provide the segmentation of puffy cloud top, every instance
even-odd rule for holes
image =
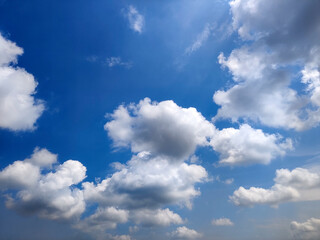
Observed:
[[[21,68],[11,66],[17,62],[17,57],[23,53],[23,50],[14,43],[6,39],[0,34],[0,127],[9,129],[14,131],[23,130],[31,130],[35,128],[34,124],[43,112],[44,108],[43,101],[34,99],[35,90],[37,86],[37,83],[32,75]]]
[[[171,233],[171,237],[174,239],[198,239],[202,237],[202,234],[192,229],[190,229],[184,226],[180,227],[179,226],[176,230]]]
[[[0,171],[0,188],[8,191],[12,194],[8,195],[6,205],[10,208],[12,208],[19,212],[27,214],[36,214],[41,217],[52,219],[69,219],[75,217],[79,217],[85,209],[85,204],[82,191],[74,186],[83,180],[86,176],[86,169],[79,161],[69,160],[60,165],[55,165],[55,170],[47,172],[51,166],[56,160],[56,155],[49,152],[48,150],[36,148],[32,156],[22,161],[16,161]]]
[[[153,102],[150,99],[146,98],[136,105],[132,104],[126,107],[121,105],[111,116],[113,120],[105,124],[105,128],[117,147],[130,146],[133,152],[139,152],[146,151],[155,155],[164,156],[173,160],[184,160],[194,153],[197,146],[204,146],[208,145],[208,138],[212,136],[214,132],[214,126],[209,122],[194,108],[183,108],[176,105],[173,101]]]
[[[230,199],[234,204],[244,206],[250,206],[258,204],[267,204],[275,206],[283,202],[294,201],[320,200],[320,174],[303,168],[297,168],[290,171],[287,169],[280,169],[276,171],[275,184],[269,189],[251,187],[248,189],[241,187],[234,192]]]
[[[320,219],[315,218],[311,218],[304,222],[300,223],[295,221],[291,222],[291,228],[294,238],[294,239],[301,240],[316,240],[320,238]]]
[[[292,148],[292,144],[290,139],[286,139],[285,141],[282,141],[280,136],[272,134],[271,135],[263,133],[262,130],[258,130],[251,128],[249,125],[245,124],[241,125],[239,129],[229,128],[222,129],[221,131],[217,131],[213,138],[211,139],[210,143],[215,151],[219,152],[221,154],[219,163],[223,165],[247,165],[256,163],[267,164],[273,159],[278,156],[283,156],[287,150]]]
[[[320,5],[319,1],[303,1],[285,0],[280,2],[275,0],[234,0],[230,2],[233,19],[233,26],[244,42],[243,46],[232,51],[229,57],[225,58],[223,54],[219,54],[219,62],[223,67],[227,67],[232,74],[236,84],[227,90],[217,91],[214,95],[214,101],[221,106],[215,119],[230,118],[235,122],[240,118],[254,120],[264,125],[278,128],[293,129],[300,131],[317,126],[320,122],[319,95],[319,76],[318,71],[320,64],[320,44],[318,40],[320,36],[320,28],[318,23],[320,19],[318,12]],[[293,88],[290,84],[299,71],[303,75],[301,82],[306,85],[307,91],[303,92]]]

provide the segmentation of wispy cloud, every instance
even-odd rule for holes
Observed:
[[[212,221],[212,225],[219,226],[233,226],[234,224],[230,219],[226,218],[220,218],[218,219],[213,219]]]
[[[126,15],[129,21],[130,27],[133,31],[140,33],[142,33],[145,23],[144,17],[142,16],[134,6],[130,5],[127,11]]]
[[[186,48],[185,52],[186,54],[190,54],[198,50],[208,39],[214,28],[213,26],[207,23],[204,28],[202,32],[198,35],[195,41],[190,46]]]
[[[110,57],[106,59],[106,64],[111,68],[117,66],[123,66],[127,68],[131,68],[132,66],[132,62],[127,62],[121,61],[123,60],[119,57]]]
[[[123,61],[120,56],[115,57],[115,56],[104,58],[99,57],[95,55],[94,55],[86,57],[86,61],[87,61],[91,63],[96,63],[100,64],[104,66],[108,66],[109,68],[118,67],[116,66],[124,67],[128,69],[129,69],[133,66],[133,62],[129,61]]]

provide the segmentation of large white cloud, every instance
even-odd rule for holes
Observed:
[[[233,193],[230,199],[234,204],[242,206],[252,206],[258,204],[267,204],[275,206],[283,202],[294,201],[305,201],[320,200],[320,174],[304,168],[297,168],[290,171],[287,169],[280,169],[276,171],[276,176],[274,179],[275,183],[272,187],[268,189],[253,187],[251,187],[248,189],[241,187]]]
[[[31,130],[35,128],[35,123],[42,113],[44,109],[43,101],[37,100],[33,96],[36,92],[37,83],[34,78],[33,75],[27,72],[22,68],[12,66],[17,62],[17,57],[23,53],[23,49],[19,47],[14,43],[6,39],[0,34],[0,128],[6,128],[14,131],[23,130]]]
[[[150,153],[155,156],[160,156],[174,162],[179,162],[187,160],[195,151],[197,147],[211,146],[216,151],[220,153],[220,163],[226,165],[245,165],[261,163],[268,164],[272,159],[284,155],[288,149],[292,148],[291,139],[284,140],[280,135],[271,134],[271,135],[263,133],[262,130],[256,130],[245,124],[238,129],[230,128],[220,130],[216,129],[214,125],[208,121],[194,108],[181,108],[172,101],[154,102],[147,98],[136,104],[131,104],[127,106],[120,105],[111,116],[111,120],[104,125],[105,129],[113,140],[116,147],[131,147],[132,152],[140,152],[145,151]]]
[[[0,173],[0,188],[7,192],[7,197],[6,206],[24,214],[35,214],[41,217],[52,219],[68,219],[81,216],[85,209],[85,204],[82,191],[74,186],[83,180],[86,176],[86,169],[79,161],[69,160],[60,165],[56,164],[57,156],[44,149],[36,148],[32,156],[22,161],[16,161],[2,170]],[[50,170],[52,164],[55,164],[54,170]]]
[[[261,130],[252,129],[249,125],[245,124],[238,129],[232,128],[226,128],[216,132],[216,133],[210,142],[214,150],[220,153],[220,159],[219,163],[222,165],[246,165],[258,163],[263,164],[269,164],[271,160],[279,156],[283,156],[287,150],[292,148],[292,144],[290,138],[283,141],[279,135],[271,134],[266,134]]]
[[[316,218],[311,218],[304,222],[300,223],[295,221],[291,222],[291,228],[293,235],[294,239],[299,240],[316,240],[320,239],[320,219]]]
[[[146,98],[137,104],[132,104],[128,106],[121,106],[111,115],[113,120],[105,124],[105,128],[117,147],[130,146],[133,152],[139,152],[146,151],[158,156],[163,156],[175,160],[184,160],[194,153],[198,146],[208,146],[208,140],[214,133],[214,126],[209,122],[194,108],[183,108],[176,105],[173,101],[153,102],[150,99]]]
[[[235,121],[241,118],[254,120],[271,127],[288,128],[298,130],[304,130],[318,125],[320,120],[320,113],[318,101],[319,93],[318,83],[314,80],[320,65],[319,53],[320,49],[320,44],[317,40],[320,36],[319,17],[318,10],[320,6],[319,1],[300,1],[286,0],[281,2],[273,0],[268,1],[262,0],[235,0],[230,2],[234,28],[245,42],[245,45],[238,49],[233,50],[227,59],[221,53],[218,60],[222,66],[228,68],[232,74],[236,84],[229,89],[217,91],[214,95],[214,101],[221,106],[215,119],[224,118],[230,118]],[[302,83],[306,84],[308,91],[304,92],[299,89],[292,89],[291,83],[299,70],[303,73]]]
[[[160,157],[154,157],[147,153],[143,152],[134,157],[120,170],[116,172],[110,177],[105,179],[97,184],[87,182],[83,183],[85,198],[89,201],[94,201],[106,206],[115,205],[125,209],[138,209],[147,208],[154,209],[169,204],[183,204],[191,208],[191,200],[201,193],[193,186],[197,183],[201,183],[207,179],[207,172],[203,167],[193,164],[189,165],[185,163],[173,163]]]

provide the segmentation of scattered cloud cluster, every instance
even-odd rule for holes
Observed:
[[[213,219],[212,221],[212,225],[217,226],[233,226],[234,224],[230,219],[226,218],[220,218],[218,219]]]
[[[230,56],[226,58],[223,54],[219,54],[219,62],[224,68],[228,68],[233,77],[235,84],[230,89],[217,91],[213,98],[216,103],[221,106],[215,119],[228,118],[236,121],[240,118],[256,121],[264,125],[279,128],[294,129],[300,131],[318,125],[320,119],[318,102],[319,80],[318,70],[320,65],[319,51],[320,47],[319,41],[315,41],[320,37],[319,20],[319,14],[315,9],[320,8],[319,1],[304,1],[294,2],[290,0],[282,1],[280,5],[278,1],[274,0],[269,1],[233,0],[230,4],[233,17],[233,27],[245,43],[242,47],[231,52]],[[298,69],[303,76],[300,81],[306,85],[306,92],[300,93],[290,86],[296,73],[293,68]]]
[[[41,115],[45,108],[42,100],[38,100],[34,98],[35,90],[38,84],[35,80],[33,75],[27,72],[25,69],[13,66],[17,63],[17,57],[23,54],[23,49],[19,47],[12,41],[5,39],[0,33],[0,108],[0,128],[9,129],[13,131],[28,130],[32,130],[35,128],[35,124],[37,120]]]
[[[16,161],[0,171],[0,189],[6,193],[6,206],[23,214],[33,214],[43,218],[71,221],[74,227],[102,239],[131,240],[129,235],[114,236],[105,232],[131,220],[136,225],[132,232],[141,227],[180,225],[187,222],[168,207],[175,205],[192,209],[192,200],[201,194],[196,185],[208,181],[208,174],[205,168],[197,164],[198,160],[194,155],[198,147],[210,147],[219,154],[219,166],[239,166],[257,164],[268,164],[273,160],[283,156],[293,148],[292,140],[277,134],[268,134],[245,123],[236,128],[217,129],[213,122],[208,121],[194,108],[182,108],[172,101],[152,102],[148,97],[135,104],[121,105],[112,113],[104,127],[116,148],[129,148],[133,156],[125,163],[114,163],[114,172],[98,182],[85,182],[87,168],[75,160],[68,160],[59,165],[56,155],[45,149],[36,148],[30,158]],[[302,131],[318,125],[320,121],[320,34],[318,9],[320,5],[319,1],[268,0],[231,0],[230,5],[233,18],[233,27],[245,44],[232,52],[227,57],[222,53],[218,56],[219,64],[233,75],[233,86],[225,90],[214,92],[213,101],[221,107],[212,121],[223,119],[254,121],[266,126]],[[34,98],[37,83],[32,75],[15,65],[23,50],[0,34],[0,127],[12,130],[31,130],[35,128],[35,123],[44,110],[44,103]],[[251,206],[262,204],[277,206],[282,202],[320,200],[320,173],[306,168],[278,169],[271,188],[252,187],[248,188],[240,186],[230,197],[230,201],[239,206]],[[291,229],[295,239],[318,239],[320,235],[320,219],[312,218],[303,223],[291,222]],[[145,19],[131,4],[125,12],[131,29],[140,34],[144,31]],[[203,235],[182,225],[167,235],[173,239],[199,239]],[[186,55],[198,50],[211,35],[213,27],[207,24],[194,43],[185,50]],[[109,57],[105,63],[111,68],[117,66],[131,67],[132,63],[122,61],[121,57]],[[227,218],[212,219],[213,226],[234,226],[233,222]],[[294,89],[292,83],[299,72],[299,80],[305,87],[305,92]],[[227,184],[233,183],[233,179],[221,180],[216,176],[217,181]],[[92,207],[91,212],[84,216],[87,206]],[[94,62],[98,59],[94,56],[87,60]]]
[[[312,219],[308,219],[306,222],[300,223],[295,221],[291,222],[291,230],[293,234],[294,239],[299,240],[316,240],[320,238],[320,219],[314,218],[310,218]]]
[[[6,205],[22,213],[35,214],[41,217],[52,219],[67,219],[72,220],[72,225],[76,228],[100,238],[106,237],[111,239],[115,237],[105,231],[116,228],[118,224],[130,221],[139,226],[168,226],[172,224],[183,224],[184,220],[176,213],[172,212],[167,206],[176,205],[192,208],[192,200],[201,194],[196,185],[208,180],[208,173],[203,167],[191,162],[197,147],[211,147],[221,153],[221,163],[227,158],[234,158],[228,165],[237,165],[255,163],[266,163],[276,156],[285,154],[285,147],[276,148],[274,143],[281,140],[279,136],[265,134],[260,130],[255,130],[247,125],[242,126],[238,129],[217,130],[212,123],[208,121],[194,108],[181,108],[172,101],[154,102],[147,98],[137,104],[121,105],[108,117],[112,118],[104,125],[105,129],[117,148],[129,147],[133,153],[132,158],[124,164],[118,163],[113,164],[115,172],[98,182],[84,182],[86,175],[86,169],[79,161],[69,160],[62,164],[58,164],[56,155],[45,149],[36,148],[32,156],[22,161],[17,161],[0,171],[0,185],[1,189],[8,191]],[[183,238],[192,239],[200,237],[198,233],[183,227],[178,229],[173,235],[177,238]],[[259,143],[265,146],[264,153],[269,153],[269,159],[261,161],[256,155],[257,160],[253,161],[255,152],[250,152],[249,148],[261,151]],[[238,132],[249,132],[242,141],[244,148],[234,144],[239,136]],[[86,211],[86,206],[97,206],[95,210],[84,218],[79,218]],[[243,152],[243,156],[237,160],[231,151]],[[242,158],[248,158],[251,153],[250,162],[245,162]],[[230,179],[224,182],[230,184],[234,180]],[[223,149],[222,144],[228,147]]]
[[[190,229],[184,226],[180,227],[179,227],[169,235],[174,239],[190,239],[194,240],[199,239],[202,237],[202,234],[192,229]]]
[[[130,147],[133,152],[140,152],[147,151],[154,155],[165,157],[173,161],[183,161],[193,154],[197,147],[210,146],[220,154],[220,165],[231,165],[268,164],[272,159],[284,155],[286,151],[292,149],[292,144],[290,139],[282,139],[281,135],[267,134],[263,133],[262,130],[256,130],[245,124],[238,129],[232,128],[228,128],[220,130],[216,129],[214,125],[206,120],[195,108],[182,108],[178,106],[172,101],[164,101],[159,103],[153,102],[147,98],[141,101],[137,105],[133,104],[126,106],[121,105],[111,116],[113,120],[105,124],[105,128],[108,132],[109,136],[113,139],[115,147]]]
[[[141,34],[144,28],[145,22],[143,15],[142,16],[134,6],[130,5],[127,10],[126,13],[126,17],[128,18],[130,27],[132,30]]]
[[[281,203],[291,201],[301,201],[320,200],[320,174],[309,170],[304,168],[296,168],[291,171],[287,169],[280,169],[276,171],[276,176],[274,179],[275,184],[271,188],[267,189],[254,187],[251,187],[248,189],[241,187],[233,193],[230,199],[234,204],[241,206],[251,206],[259,204],[266,204],[276,206]]]

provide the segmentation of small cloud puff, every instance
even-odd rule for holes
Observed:
[[[233,226],[234,224],[230,219],[226,218],[220,218],[218,219],[213,219],[212,221],[212,225],[217,226]]]

